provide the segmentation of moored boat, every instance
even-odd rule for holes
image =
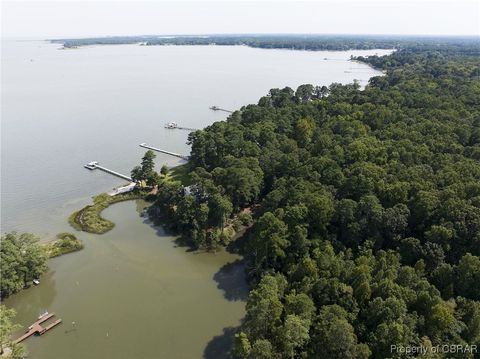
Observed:
[[[165,128],[170,129],[174,129],[178,127],[178,124],[175,122],[170,122],[166,124],[165,123]]]
[[[86,168],[92,170],[96,168],[96,167],[99,163],[97,161],[94,161],[90,162],[87,164],[83,166]]]

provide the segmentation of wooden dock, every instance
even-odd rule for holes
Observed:
[[[98,165],[95,167],[107,173],[109,173],[115,176],[119,177],[128,181],[132,182],[132,181],[131,177],[127,176],[115,171],[109,169],[99,165]]]
[[[175,129],[191,131],[196,131],[199,129],[186,127],[175,125],[177,126],[173,126],[165,125],[165,128],[168,129]]]
[[[84,167],[90,170],[99,169],[105,172],[121,178],[126,180],[130,182],[132,182],[132,181],[131,177],[127,176],[115,171],[109,169],[100,165],[99,164],[97,161],[93,161],[85,165],[84,166]]]
[[[63,321],[60,319],[58,319],[45,327],[41,326],[42,323],[48,320],[54,316],[55,316],[55,313],[46,313],[38,318],[38,320],[30,326],[25,334],[15,340],[14,343],[19,343],[22,341],[35,334],[40,335],[44,334],[46,332],[61,323]]]
[[[234,111],[229,110],[225,109],[215,106],[211,106],[210,109],[214,111],[223,111],[229,113],[233,113]]]
[[[151,146],[150,146],[145,143],[143,143],[138,146],[145,148],[155,151],[170,155],[186,160],[190,159],[189,158],[189,156],[187,156],[180,154],[168,151]]]

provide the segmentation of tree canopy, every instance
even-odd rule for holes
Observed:
[[[13,332],[21,328],[21,326],[17,324],[14,324],[14,319],[16,315],[16,311],[13,309],[8,309],[3,305],[0,304],[0,355],[5,358],[16,359],[24,358],[26,354],[26,349],[22,344],[16,343],[12,340],[12,336]]]
[[[28,233],[24,233],[20,234],[13,232],[1,237],[0,255],[1,257],[0,263],[1,285],[1,297],[6,297],[22,289],[47,270],[47,266],[46,261],[47,257],[44,249],[39,243],[38,237]]]
[[[480,345],[480,293],[478,289],[480,261],[480,60],[476,46],[448,42],[442,45],[411,46],[384,57],[357,58],[385,71],[385,76],[373,77],[363,91],[357,84],[322,86],[302,85],[295,92],[292,88],[273,89],[256,104],[243,107],[223,122],[217,122],[203,130],[192,132],[188,140],[192,147],[190,163],[193,182],[188,191],[179,184],[164,184],[150,212],[153,218],[167,219],[171,227],[192,238],[201,247],[217,228],[223,227],[225,218],[237,215],[243,208],[250,208],[254,214],[253,226],[247,231],[243,250],[252,287],[248,301],[245,322],[236,338],[235,356],[245,358],[281,358],[304,357],[327,358],[405,358],[409,355],[391,352],[391,346],[457,344]],[[473,353],[456,353],[452,357],[473,358]]]

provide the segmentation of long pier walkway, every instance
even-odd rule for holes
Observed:
[[[23,335],[15,340],[14,343],[18,343],[22,341],[35,334],[41,335],[61,323],[63,321],[60,319],[58,319],[47,326],[45,327],[41,326],[40,324],[48,320],[54,316],[55,316],[55,313],[46,313],[38,318],[38,320],[29,327],[27,332]]]
[[[143,143],[138,146],[149,149],[151,149],[151,150],[163,153],[177,157],[187,160],[189,159],[189,156],[187,156],[180,154],[168,151],[151,146],[150,146],[145,143]]]
[[[83,166],[86,168],[91,170],[98,169],[99,169],[105,172],[121,178],[126,180],[130,182],[132,182],[132,181],[131,177],[109,169],[100,165],[99,164],[96,160],[85,165]]]
[[[214,111],[223,111],[229,113],[233,113],[234,111],[229,110],[225,109],[215,106],[211,106],[210,109]]]
[[[171,127],[167,125],[164,127],[167,129],[175,129],[191,131],[196,131],[199,129],[186,127],[181,126],[177,126],[179,125],[173,127],[172,125]]]
[[[133,182],[132,181],[131,177],[127,176],[115,171],[109,169],[99,165],[98,165],[95,167],[103,171],[111,174],[118,177],[122,178],[131,182]]]

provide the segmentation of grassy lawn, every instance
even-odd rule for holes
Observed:
[[[191,185],[192,184],[192,180],[189,175],[190,168],[189,167],[189,163],[186,163],[169,169],[169,173],[167,175],[166,180],[178,181],[182,183],[182,185],[187,186]]]
[[[124,194],[120,194],[113,196],[104,193],[94,197],[93,204],[87,206],[82,209],[71,214],[69,218],[69,222],[71,226],[78,230],[98,234],[102,234],[111,230],[115,225],[114,223],[102,217],[101,212],[106,208],[112,204],[122,201],[138,199],[143,199],[148,195],[145,191],[136,191],[138,190]],[[185,186],[191,185],[192,181],[189,175],[189,164],[188,163],[171,168],[165,178],[168,181],[179,181]]]

